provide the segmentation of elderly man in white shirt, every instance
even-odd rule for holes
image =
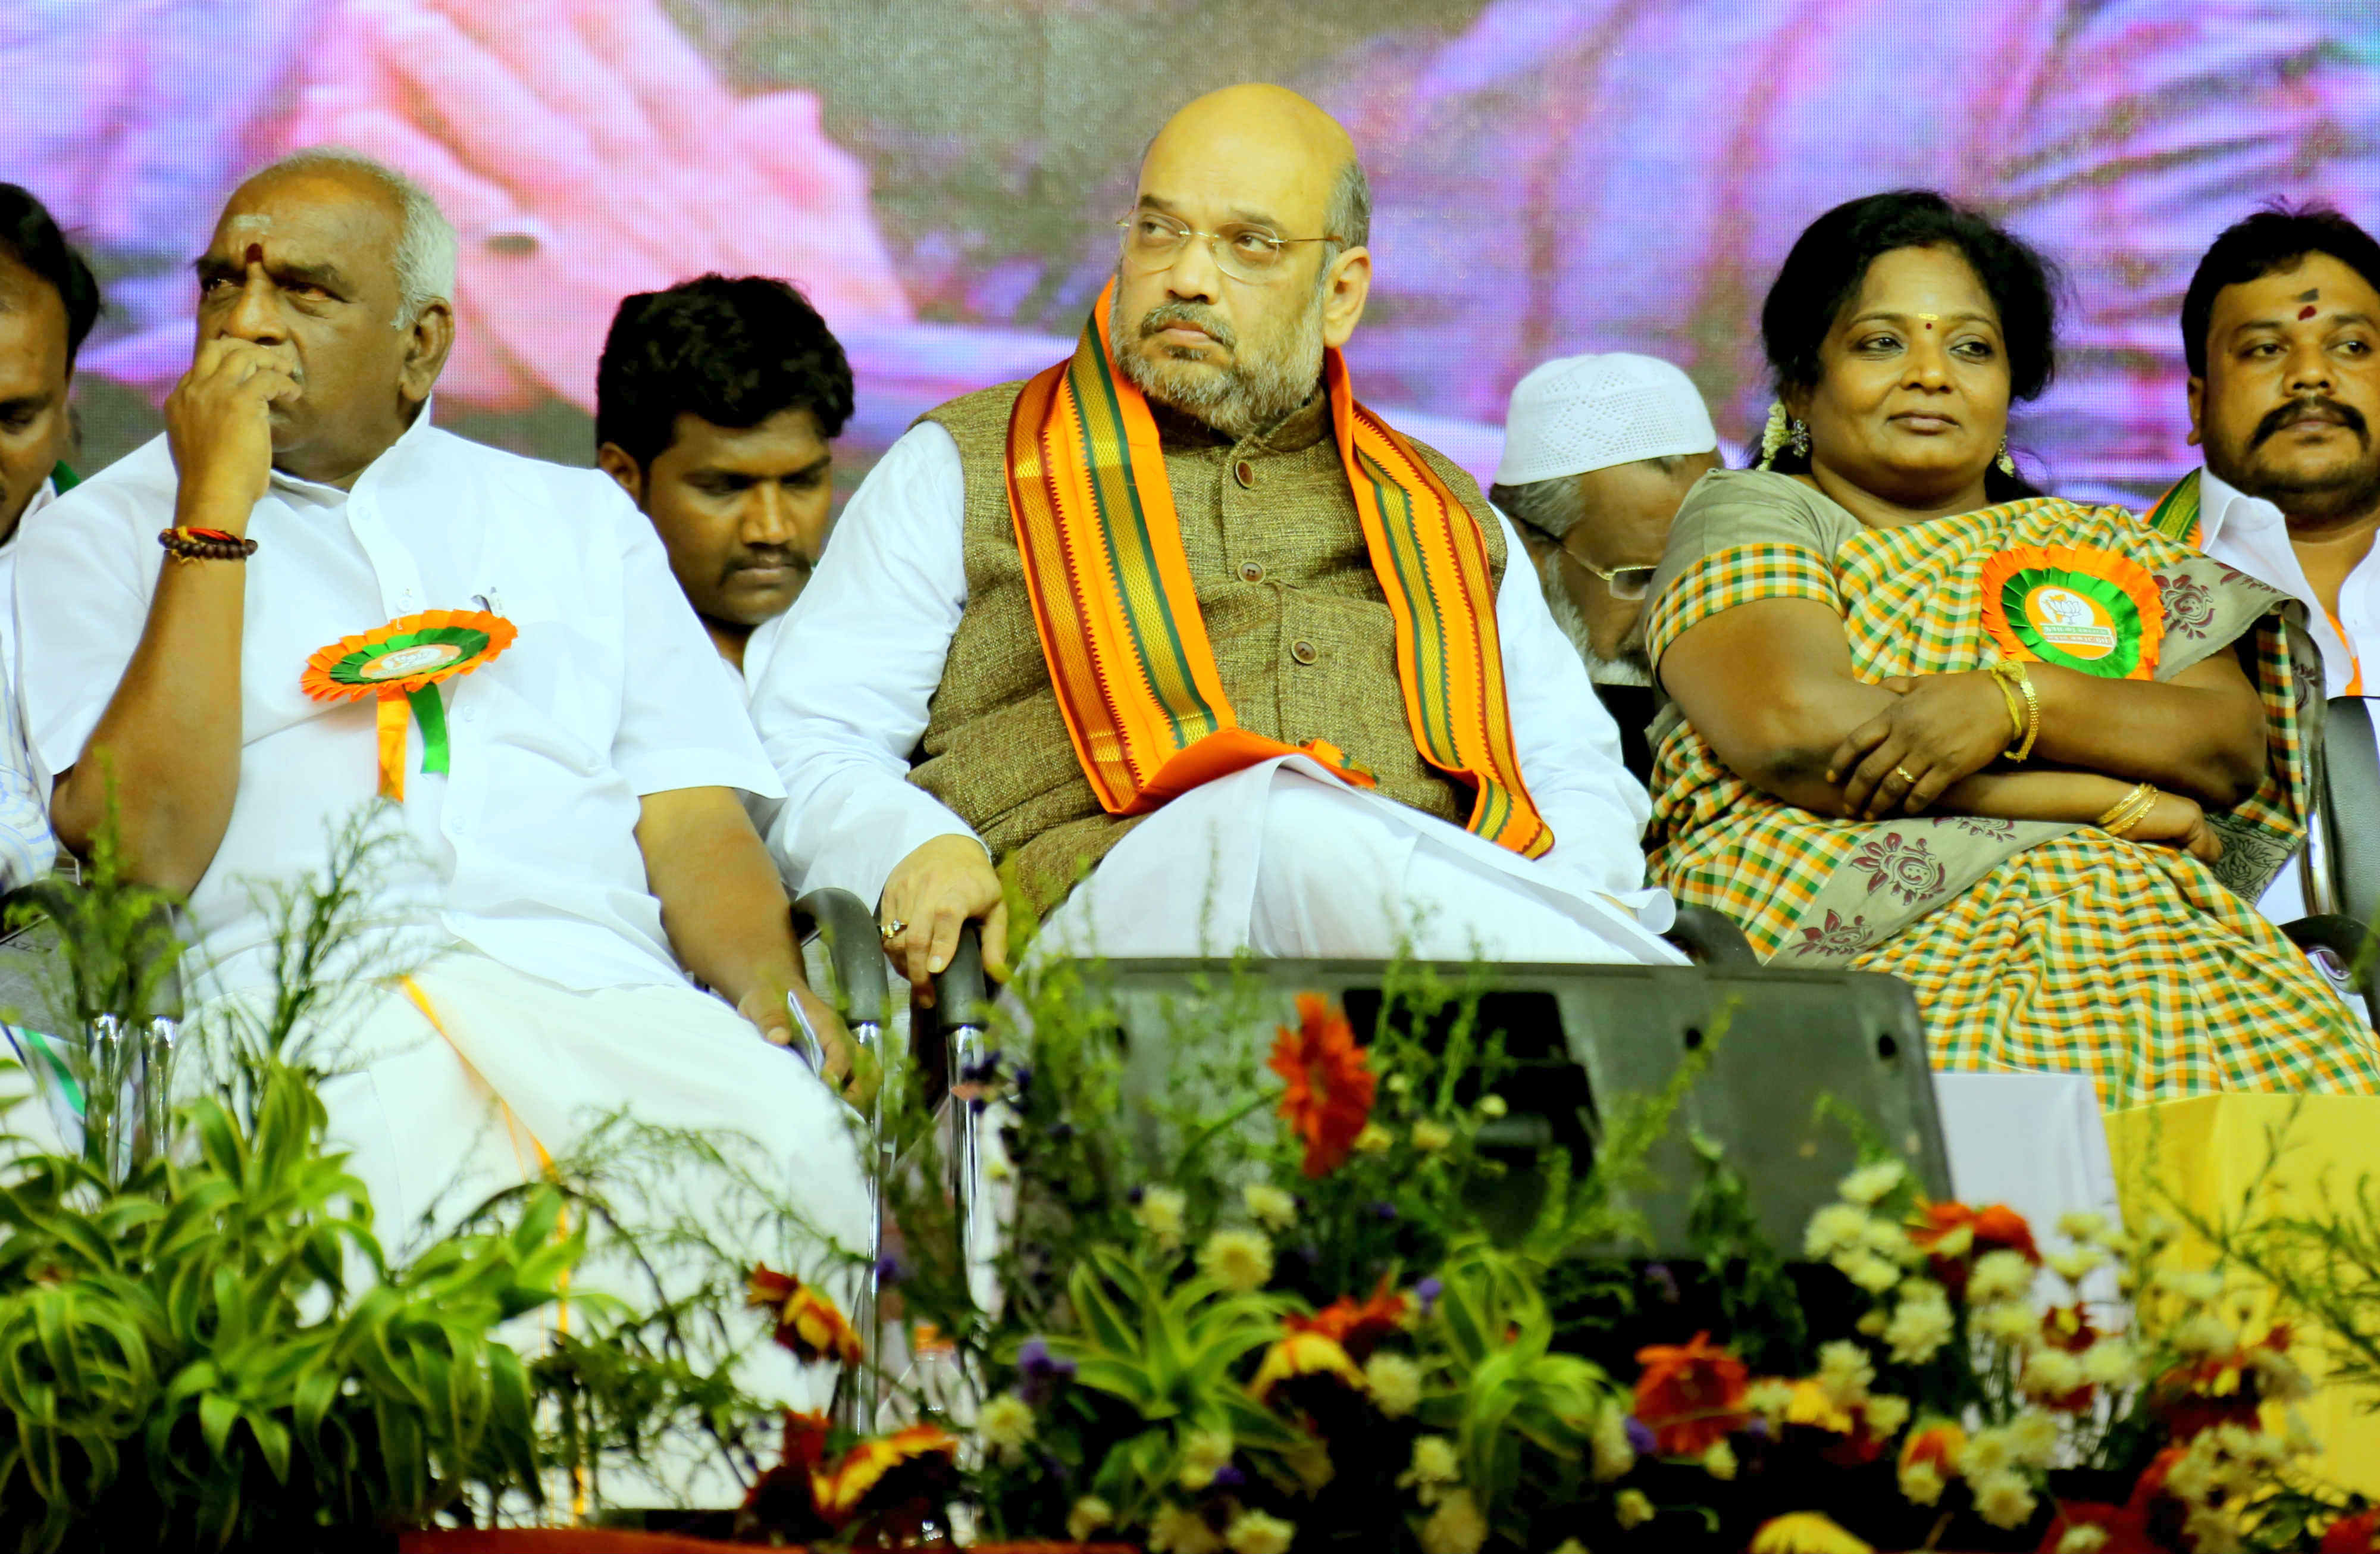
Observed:
[[[2190,369],[2191,440],[2204,448],[2204,468],[2182,478],[2153,508],[2147,520],[2161,531],[2300,599],[2321,653],[2329,696],[2366,695],[2366,667],[2380,673],[2380,566],[2371,556],[2380,523],[2380,243],[2335,211],[2276,208],[2255,214],[2223,232],[2203,259],[2185,297],[2181,325]],[[2320,863],[2310,854],[2277,875],[2260,906],[2277,923],[2306,915],[2305,870]],[[2191,630],[2192,604],[2168,593],[2167,630]],[[2359,816],[2353,824],[2380,824],[2380,816]]]
[[[427,197],[394,172],[342,153],[310,153],[265,168],[234,193],[201,259],[197,360],[166,404],[167,434],[68,493],[25,538],[19,581],[29,722],[56,780],[53,811],[62,838],[84,850],[112,806],[137,874],[188,896],[205,997],[253,999],[272,987],[269,892],[322,871],[340,824],[382,795],[377,819],[407,840],[370,904],[419,969],[369,993],[345,1046],[357,1069],[325,1085],[332,1129],[393,1227],[430,1215],[459,1175],[520,1181],[607,1115],[755,1141],[820,1229],[857,1244],[865,1201],[837,1097],[785,1049],[795,998],[844,1054],[840,1030],[805,987],[783,887],[736,795],[780,789],[650,526],[609,480],[469,444],[432,426],[428,397],[452,341],[453,233]],[[380,701],[374,674],[409,693]]]
[[[1353,333],[1369,287],[1368,195],[1344,130],[1281,88],[1242,86],[1192,103],[1151,143],[1111,287],[1069,364],[942,407],[897,443],[853,499],[754,696],[754,717],[789,795],[770,840],[796,887],[843,886],[877,903],[888,947],[920,987],[946,963],[963,920],[982,920],[988,961],[1001,959],[1006,924],[995,855],[1045,920],[1043,944],[1112,954],[1388,955],[1402,943],[1427,956],[1670,961],[1668,897],[1645,887],[1638,838],[1649,802],[1619,764],[1617,735],[1548,613],[1522,547],[1458,470],[1389,432],[1354,400],[1336,349]]]

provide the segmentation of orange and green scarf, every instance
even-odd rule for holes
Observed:
[[[1326,740],[1293,748],[1241,728],[1220,684],[1174,513],[1157,425],[1142,394],[1114,365],[1107,343],[1112,285],[1099,298],[1074,355],[1030,380],[1012,410],[1007,445],[1010,505],[1040,642],[1080,764],[1107,813],[1142,814],[1191,789],[1275,756],[1304,753],[1363,787],[1373,779]],[[1335,433],[1375,572],[1392,613],[1398,668],[1410,727],[1423,759],[1475,789],[1469,830],[1526,857],[1542,856],[1555,841],[1523,786],[1507,709],[1490,559],[1476,520],[1404,438],[1354,399],[1340,352],[1326,352],[1326,385]]]

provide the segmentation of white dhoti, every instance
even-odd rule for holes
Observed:
[[[821,1280],[848,1313],[855,1280],[834,1268],[831,1242],[855,1252],[866,1248],[866,1195],[843,1104],[792,1053],[770,1045],[733,1009],[691,986],[650,985],[577,992],[536,979],[476,952],[456,949],[435,960],[403,984],[371,999],[335,1046],[355,1070],[323,1083],[330,1145],[350,1151],[349,1169],[370,1190],[381,1241],[395,1253],[422,1223],[443,1232],[497,1189],[539,1180],[552,1161],[567,1159],[605,1119],[625,1113],[631,1125],[698,1132],[729,1156],[757,1166],[765,1191],[795,1207],[808,1226],[789,1235],[695,1162],[652,1175],[662,1200],[614,1204],[633,1224],[682,1216],[747,1267],[756,1261]],[[752,1345],[737,1362],[738,1381],[756,1395],[811,1409],[826,1406],[834,1379],[831,1367],[798,1368],[769,1341],[766,1316],[751,1314]],[[656,1485],[630,1491],[629,1504],[664,1493],[717,1500],[728,1486],[706,1472],[655,1462]],[[600,1263],[573,1290],[605,1289],[646,1311],[655,1303],[652,1291],[624,1288]]]
[[[1131,831],[1045,923],[1036,953],[1110,957],[1227,956],[1242,950],[1263,957],[1385,959],[1402,953],[1426,960],[1680,964],[1685,958],[1658,936],[1671,920],[1670,899],[1657,888],[1618,897],[1585,887],[1565,871],[1526,859],[1426,813],[1342,782],[1305,756],[1269,760],[1173,799]]]

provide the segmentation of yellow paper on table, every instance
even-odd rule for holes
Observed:
[[[2105,1120],[2127,1221],[2136,1228],[2152,1213],[2179,1218],[2163,1193],[2206,1219],[2240,1214],[2243,1194],[2272,1160],[2276,1139],[2282,1149],[2254,1208],[2257,1214],[2317,1212],[2326,1186],[2334,1205],[2351,1204],[2357,1185],[2366,1175],[2380,1177],[2380,1096],[2302,1096],[2243,1093],[2204,1096],[2109,1113]],[[2323,1449],[2313,1471],[2369,1497],[2380,1492],[2380,1390],[2328,1382],[2313,1334],[2307,1333],[2294,1354],[2314,1381],[2317,1392],[2299,1408]],[[2203,1266],[2207,1249],[2186,1235],[2181,1255]]]

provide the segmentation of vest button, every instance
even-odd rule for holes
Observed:
[[[1299,640],[1293,643],[1290,650],[1292,657],[1300,665],[1313,665],[1318,657],[1318,651],[1310,641]]]
[[[1260,582],[1265,575],[1265,569],[1262,565],[1252,561],[1242,564],[1238,570],[1238,574],[1242,581],[1251,584]]]
[[[1245,459],[1241,459],[1233,466],[1233,476],[1239,485],[1244,488],[1252,488],[1254,483],[1254,472],[1252,463]]]

